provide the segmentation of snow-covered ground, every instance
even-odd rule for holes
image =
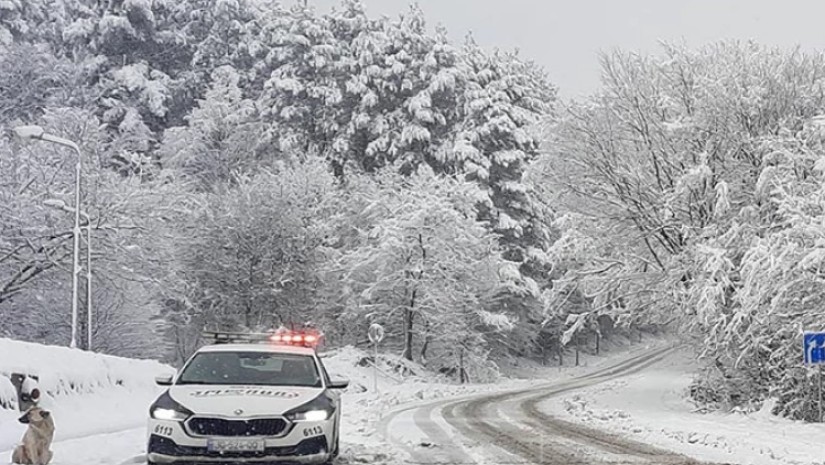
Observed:
[[[148,406],[161,390],[154,385],[154,376],[171,369],[155,362],[134,361],[102,356],[59,347],[50,347],[0,340],[0,373],[25,371],[40,376],[42,389],[58,391],[60,386],[74,386],[73,390],[65,391],[45,400],[54,413],[57,431],[53,448],[55,465],[112,465],[142,463],[145,444],[145,425]],[[342,453],[339,463],[402,463],[406,457],[400,452],[389,449],[377,425],[387,413],[406,405],[439,399],[528,386],[582,373],[619,356],[625,356],[650,347],[649,341],[645,344],[616,344],[599,357],[582,354],[580,367],[543,367],[534,363],[519,361],[505,366],[508,377],[497,383],[458,385],[449,383],[447,379],[434,379],[432,374],[413,364],[407,366],[409,373],[402,375],[390,367],[404,363],[394,357],[384,363],[378,377],[378,393],[373,390],[373,368],[363,363],[366,352],[349,347],[333,351],[324,360],[330,374],[348,378],[352,383],[343,396]],[[10,450],[22,436],[24,429],[16,420],[17,410],[0,410],[0,463],[10,458]],[[0,384],[6,379],[0,375]]]
[[[545,401],[540,408],[560,417],[680,453],[705,461],[755,465],[825,464],[820,445],[825,443],[825,427],[780,419],[763,412],[752,414],[699,414],[685,395],[697,362],[692,354],[681,352],[642,372]],[[46,347],[0,339],[0,375],[21,371],[40,376],[40,388],[52,394],[43,401],[54,413],[57,429],[54,447],[56,465],[114,465],[143,463],[147,407],[161,390],[153,384],[154,376],[172,369],[154,362],[126,360],[57,347]],[[582,354],[580,367],[545,367],[521,360],[504,365],[506,378],[497,383],[458,385],[437,378],[415,365],[392,358],[385,359],[378,377],[378,392],[373,391],[373,368],[365,362],[366,352],[349,347],[331,352],[324,361],[332,375],[350,378],[351,386],[343,395],[342,450],[341,464],[367,463],[384,464],[402,463],[408,458],[403,451],[389,447],[380,426],[382,419],[411,406],[441,399],[527,387],[567,379],[668,342],[649,338],[644,344],[605,344],[606,351],[599,357]],[[16,410],[0,409],[0,462],[9,460],[10,450],[24,433]],[[418,446],[414,421],[407,421],[410,431],[399,428],[405,417],[399,414],[392,430],[393,441]],[[0,376],[0,395],[8,401],[10,385],[6,376]]]
[[[749,415],[720,413],[704,414],[696,412],[696,406],[687,399],[687,389],[691,381],[696,362],[693,354],[681,352],[638,374],[551,399],[542,404],[542,409],[565,420],[580,422],[587,426],[609,431],[631,439],[668,449],[704,461],[752,465],[825,464],[822,446],[825,442],[825,426],[791,421],[779,418],[764,412]]]

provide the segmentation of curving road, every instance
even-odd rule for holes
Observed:
[[[471,464],[488,465],[523,464],[559,465],[601,465],[616,464],[685,465],[698,463],[692,459],[637,442],[574,424],[549,415],[539,410],[537,405],[548,398],[638,372],[660,361],[675,348],[652,350],[607,367],[567,381],[531,388],[428,403],[404,408],[391,413],[382,420],[379,427],[387,439],[406,451],[410,457],[407,463],[455,465]]]

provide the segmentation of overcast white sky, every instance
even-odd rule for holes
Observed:
[[[563,96],[574,97],[596,90],[599,83],[598,51],[617,47],[635,51],[658,52],[658,40],[684,41],[693,46],[725,38],[754,39],[764,44],[790,47],[799,44],[806,49],[825,48],[825,1],[821,0],[417,0],[431,25],[444,24],[456,40],[461,40],[471,30],[478,42],[485,47],[520,48],[523,54],[544,66],[553,82],[559,86]],[[365,0],[371,15],[395,15],[407,9],[410,0]],[[339,0],[308,0],[322,11],[327,11]]]

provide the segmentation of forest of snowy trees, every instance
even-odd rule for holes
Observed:
[[[554,357],[561,347],[592,341],[607,328],[669,327],[691,337],[708,362],[692,389],[697,401],[747,408],[773,396],[781,415],[808,417],[817,401],[805,395],[814,379],[800,366],[799,339],[803,330],[817,329],[818,302],[825,300],[825,120],[825,55],[724,42],[696,49],[668,45],[651,57],[618,51],[602,56],[602,89],[581,101],[561,101],[542,70],[518,53],[483,49],[470,38],[457,44],[413,6],[400,18],[372,18],[359,0],[343,0],[332,13],[260,0],[0,0],[0,201],[0,336],[57,344],[69,341],[73,215],[49,206],[56,199],[72,205],[74,154],[58,146],[16,140],[9,129],[31,123],[79,143],[83,153],[82,203],[93,228],[95,351],[179,362],[198,346],[202,329],[258,330],[284,324],[320,326],[332,345],[363,343],[371,322],[388,328],[388,349],[437,370],[465,362],[472,380],[490,376],[496,356]]]
[[[83,205],[93,221],[96,325],[94,349],[125,355],[157,355],[179,362],[197,346],[202,329],[249,330],[308,323],[323,328],[329,345],[363,342],[369,323],[384,323],[400,355],[438,367],[452,367],[461,356],[481,375],[490,369],[488,353],[531,353],[543,320],[543,290],[548,287],[550,232],[547,217],[523,175],[539,155],[540,129],[553,107],[556,93],[540,69],[513,53],[482,50],[469,39],[459,46],[448,41],[444,30],[433,33],[416,7],[397,20],[369,18],[359,1],[345,1],[332,14],[320,15],[305,7],[227,0],[94,2],[90,0],[1,2],[2,43],[2,125],[35,124],[80,143],[84,153]],[[0,330],[8,336],[57,343],[67,340],[67,268],[71,251],[71,215],[47,207],[49,198],[72,203],[72,154],[51,146],[2,139],[2,233],[0,299],[4,315]]]

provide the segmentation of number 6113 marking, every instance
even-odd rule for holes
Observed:
[[[166,436],[171,436],[173,432],[171,427],[167,426],[160,425],[156,425],[154,429],[154,433],[159,435]]]
[[[315,436],[323,434],[323,429],[319,426],[314,426],[316,427],[305,428],[303,431],[303,435],[306,437]]]

